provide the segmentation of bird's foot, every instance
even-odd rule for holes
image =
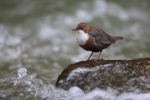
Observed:
[[[97,59],[95,59],[88,59],[85,61],[93,61]]]
[[[89,60],[94,61],[96,59],[91,59]]]
[[[85,61],[100,61],[105,59],[88,59]]]

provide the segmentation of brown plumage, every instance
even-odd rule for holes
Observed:
[[[103,49],[104,49],[108,47],[113,43],[115,43],[115,41],[123,39],[123,37],[119,36],[111,36],[104,32],[102,29],[98,28],[95,27],[88,24],[84,22],[80,22],[82,23],[79,23],[75,29],[73,29],[73,31],[77,31],[77,38],[76,36],[79,45],[84,49],[88,51],[92,51],[91,55],[90,56],[87,60],[89,60],[93,53],[96,52],[100,52],[99,56],[98,57],[98,61],[100,56],[100,55]],[[83,41],[82,39],[83,36]]]

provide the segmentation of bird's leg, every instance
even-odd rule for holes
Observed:
[[[92,52],[87,60],[87,61],[90,60],[91,57],[94,52]]]
[[[99,55],[97,60],[99,60],[99,58],[101,54],[102,51],[100,51]]]

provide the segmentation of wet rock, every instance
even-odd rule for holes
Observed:
[[[125,60],[101,60],[97,61],[93,60],[87,61],[83,61],[73,64],[69,65],[68,67],[64,69],[62,73],[60,74],[56,83],[56,87],[61,88],[65,90],[68,90],[70,87],[77,86],[86,92],[88,92],[98,87],[99,88],[104,89],[111,88],[116,89],[121,92],[125,91],[129,92],[133,92],[133,91],[137,93],[142,92],[146,92],[150,91],[150,58],[142,58],[144,59]]]

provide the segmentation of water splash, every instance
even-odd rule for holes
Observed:
[[[125,92],[118,95],[118,91],[110,88],[104,90],[97,88],[91,91],[92,92],[84,93],[80,88],[76,87],[73,87],[71,88],[67,91],[60,89],[57,88],[50,83],[49,83],[41,78],[37,77],[37,75],[35,74],[28,75],[27,72],[27,70],[24,66],[23,68],[19,68],[17,71],[17,76],[10,77],[6,78],[0,79],[0,100],[40,100],[80,100],[130,100],[149,100],[150,98],[150,93],[131,93]]]
[[[25,77],[27,74],[27,70],[24,66],[23,68],[19,68],[17,71],[18,73],[18,77],[21,78]]]
[[[18,73],[17,77],[12,77],[1,79],[0,80],[0,99],[6,99],[13,100],[14,98],[20,100],[28,100],[30,99],[35,100],[39,99],[40,100],[46,99],[47,100],[69,100],[70,96],[68,96],[68,92],[60,89],[56,89],[52,84],[48,84],[47,82],[40,78],[39,77],[38,79],[36,74],[28,75],[27,73],[27,69],[25,67],[17,69]]]

